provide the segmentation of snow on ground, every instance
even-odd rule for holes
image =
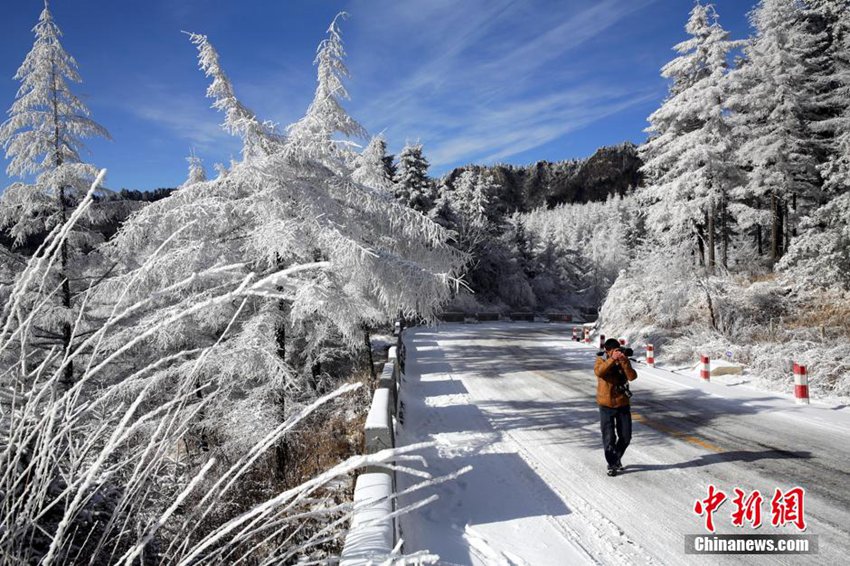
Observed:
[[[434,474],[446,474],[471,464],[473,471],[452,482],[415,493],[415,500],[437,493],[439,500],[400,519],[406,551],[428,549],[441,555],[444,564],[720,564],[768,562],[773,564],[840,563],[850,550],[850,494],[846,472],[849,454],[850,410],[818,403],[799,407],[790,398],[719,382],[701,383],[694,377],[639,366],[639,378],[633,385],[634,438],[624,458],[625,472],[614,479],[605,475],[592,366],[596,350],[570,341],[568,327],[551,324],[490,323],[477,325],[446,324],[436,328],[417,328],[406,332],[407,373],[401,387],[405,418],[399,434],[399,445],[433,439],[438,445],[426,455]],[[704,533],[702,519],[691,511],[695,500],[706,497],[709,483],[731,494],[734,487],[762,492],[768,500],[776,488],[806,487],[807,532],[819,536],[820,552],[817,556],[685,556],[683,535]],[[731,526],[730,504],[715,516],[718,533],[755,532]],[[793,527],[777,528],[768,525],[757,532],[761,534],[796,533]],[[400,488],[413,482],[401,476]]]

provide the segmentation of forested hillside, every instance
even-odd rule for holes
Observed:
[[[284,128],[250,109],[207,35],[188,33],[210,104],[242,151],[208,177],[200,156],[190,152],[186,177],[171,189],[110,191],[86,140],[111,138],[77,91],[83,79],[46,2],[34,30],[35,40],[13,79],[20,84],[0,130],[11,182],[0,200],[0,560],[18,564],[203,564],[331,563],[339,552],[355,473],[362,467],[362,423],[385,351],[372,339],[390,333],[396,320],[435,324],[443,311],[598,313],[598,329],[636,344],[654,343],[659,363],[687,364],[703,353],[748,365],[768,389],[790,390],[790,360],[807,363],[815,395],[850,399],[850,7],[847,0],[759,0],[750,15],[751,36],[733,39],[710,2],[681,8],[685,34],[660,74],[669,91],[648,119],[646,143],[604,147],[586,159],[528,165],[469,164],[437,178],[429,173],[428,147],[417,141],[391,155],[384,135],[372,135],[346,110],[348,74],[340,14],[316,49],[314,95],[298,120]],[[402,455],[393,465],[428,480],[417,455]]]
[[[580,203],[605,200],[609,195],[623,195],[640,184],[642,177],[640,170],[642,163],[638,155],[638,149],[634,144],[625,143],[617,146],[603,147],[586,159],[561,161],[554,163],[543,161],[527,166],[497,165],[493,166],[471,166],[455,169],[443,178],[445,185],[452,187],[464,171],[485,172],[491,174],[498,188],[493,196],[507,213],[526,212],[543,207],[549,208],[568,203]]]

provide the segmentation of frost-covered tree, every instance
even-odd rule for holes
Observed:
[[[199,67],[211,81],[205,95],[213,100],[212,107],[224,113],[223,129],[231,135],[239,136],[242,141],[242,156],[244,161],[249,161],[273,154],[283,149],[284,139],[276,130],[274,124],[269,121],[262,121],[236,97],[232,84],[221,66],[218,54],[205,35],[195,34],[188,34],[191,42],[195,45],[199,53],[198,60]]]
[[[846,8],[838,13],[833,31],[835,63],[833,70],[832,83],[838,100],[843,100],[845,105],[841,113],[830,121],[835,140],[829,158],[819,169],[824,180],[823,189],[828,202],[814,211],[800,222],[798,234],[792,241],[787,253],[777,267],[792,274],[795,279],[826,287],[837,285],[850,289],[850,203],[850,28],[850,12],[845,3],[833,2]],[[823,2],[828,8],[831,3]]]
[[[720,26],[713,5],[696,4],[685,27],[691,38],[674,47],[680,55],[662,68],[662,75],[671,81],[671,92],[661,107],[649,117],[651,139],[640,149],[648,186],[643,196],[650,201],[648,221],[662,241],[671,245],[687,241],[698,247],[701,259],[709,269],[716,265],[716,236],[720,239],[720,263],[726,266],[729,235],[728,218],[729,196],[738,181],[739,173],[732,159],[733,143],[727,114],[725,81],[728,55],[737,43],[729,40],[729,33]]]
[[[484,185],[478,172],[471,170],[466,170],[455,180],[454,189],[451,193],[454,208],[468,223],[482,226],[486,224],[490,197],[485,191]]]
[[[435,191],[436,199],[434,203],[434,207],[428,212],[428,216],[437,223],[444,227],[449,228],[456,225],[457,219],[456,214],[451,205],[450,193],[452,189],[448,182],[448,178],[444,177],[437,182]]]
[[[305,116],[287,128],[288,136],[286,150],[288,154],[297,158],[306,158],[315,159],[336,167],[349,166],[353,156],[344,143],[334,138],[337,133],[349,137],[366,138],[366,130],[345,111],[341,104],[341,100],[348,99],[349,95],[342,80],[350,77],[349,72],[343,61],[346,55],[342,42],[338,21],[348,16],[343,12],[336,16],[327,30],[328,37],[320,43],[314,63],[317,67],[318,75],[318,83],[314,98],[309,107]]]
[[[730,75],[733,94],[730,98],[730,108],[734,111],[736,138],[740,140],[738,159],[748,171],[744,194],[768,211],[770,224],[770,256],[773,263],[782,256],[792,233],[795,217],[811,209],[818,201],[817,152],[806,118],[812,87],[805,60],[806,51],[811,49],[810,37],[804,30],[800,6],[796,0],[762,0],[749,17],[756,34],[744,49],[746,61]]]
[[[802,31],[805,41],[801,42],[804,49],[804,61],[810,81],[809,91],[810,95],[807,101],[807,116],[813,133],[817,135],[822,151],[829,152],[835,145],[840,118],[850,104],[847,97],[846,88],[840,88],[846,83],[842,78],[848,71],[850,64],[850,53],[847,52],[845,39],[848,31],[848,15],[850,4],[847,0],[804,0],[801,17],[803,21]]]
[[[201,158],[196,156],[193,152],[186,160],[188,164],[188,175],[186,181],[180,186],[184,187],[208,180],[207,179],[206,171],[203,165],[203,162]]]
[[[394,184],[394,190],[396,198],[413,209],[426,214],[434,205],[434,192],[433,185],[427,174],[429,164],[423,153],[422,144],[407,144],[399,155]]]
[[[447,194],[451,202],[452,209],[458,217],[459,229],[466,231],[472,230],[479,233],[480,238],[497,228],[496,197],[499,188],[494,179],[492,172],[485,170],[476,170],[470,169],[464,171],[455,179],[453,188]]]
[[[833,73],[830,80],[830,92],[833,102],[832,108],[836,111],[836,115],[827,122],[833,136],[828,159],[820,168],[824,183],[824,192],[832,196],[850,188],[850,8],[845,5],[845,10],[838,12],[832,35]]]
[[[7,119],[0,127],[0,140],[10,161],[6,173],[19,177],[36,176],[33,183],[18,182],[7,188],[0,202],[0,227],[7,229],[17,245],[29,244],[65,223],[93,181],[97,169],[81,161],[82,139],[94,136],[109,137],[105,129],[91,119],[88,107],[70,90],[70,83],[81,83],[76,62],[64,49],[60,41],[61,33],[46,3],[34,29],[35,41],[14,78],[22,82]],[[75,306],[80,294],[91,280],[91,266],[84,256],[99,240],[99,235],[88,228],[85,221],[75,224],[73,237],[63,240],[49,286],[31,297],[29,306],[41,312],[38,321],[40,337],[47,343],[59,343],[66,352],[71,352],[76,317]],[[104,206],[91,208],[86,219],[91,223],[104,219]],[[67,387],[73,380],[73,363],[65,365],[64,383]],[[41,299],[55,292],[60,305]]]
[[[796,281],[801,281],[807,284],[825,287],[839,286],[850,290],[850,189],[846,191],[818,209],[810,216],[803,219],[800,224],[800,234],[793,240],[788,252],[777,266],[780,270],[790,273]]]
[[[352,177],[354,181],[388,194],[392,193],[392,179],[386,168],[387,146],[386,142],[382,136],[374,136],[366,148],[355,158]]]
[[[226,176],[186,186],[166,199],[151,204],[129,219],[109,245],[110,257],[120,265],[120,274],[102,289],[117,310],[141,300],[144,304],[128,327],[111,335],[104,348],[120,348],[128,336],[152,329],[163,319],[182,313],[181,323],[151,334],[136,356],[176,356],[153,376],[168,393],[169,374],[193,375],[217,391],[192,431],[200,445],[214,442],[230,453],[239,453],[247,438],[256,438],[304,403],[327,389],[333,376],[320,369],[349,348],[361,347],[363,324],[380,324],[401,313],[433,319],[466,258],[448,245],[446,231],[418,213],[353,180],[346,168],[328,167],[327,153],[315,160],[305,154],[296,159],[281,147],[279,136],[238,100],[212,46],[204,36],[191,36],[199,51],[201,66],[213,82],[208,94],[225,114],[224,128],[243,137],[243,159],[231,166]]]

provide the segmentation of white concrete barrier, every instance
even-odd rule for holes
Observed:
[[[378,380],[378,390],[385,389],[389,392],[389,401],[388,409],[391,415],[394,415],[396,410],[396,398],[397,392],[395,374],[395,362],[390,359],[384,366]]]
[[[395,489],[395,475],[393,471],[379,466],[366,466],[355,484],[354,502],[355,508],[340,560],[341,566],[356,566],[383,563],[394,547],[397,537],[395,520],[391,515],[394,509],[394,503],[391,499]],[[402,336],[403,328],[398,324],[399,331],[397,345],[389,348],[387,361],[379,379],[379,386],[375,391],[365,424],[365,454],[372,454],[385,449],[395,447],[394,418],[398,409],[398,396],[404,364],[405,352]],[[399,422],[403,422],[403,415],[398,413]]]
[[[393,486],[392,477],[385,473],[363,473],[357,478],[354,494],[354,510],[349,531],[346,536],[340,563],[341,566],[357,566],[383,563],[394,547],[395,533],[394,521],[390,516],[393,510]]]
[[[367,454],[373,454],[377,452],[394,446],[390,399],[390,390],[386,388],[377,388],[374,393],[372,403],[365,422],[365,448]]]

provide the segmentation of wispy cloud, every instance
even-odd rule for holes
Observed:
[[[495,110],[484,110],[469,117],[464,130],[449,138],[438,138],[435,149],[430,153],[433,164],[439,166],[458,162],[468,158],[484,163],[491,163],[533,149],[630,107],[657,98],[657,92],[606,92],[600,88],[590,87],[583,91],[573,91],[568,97],[546,98]]]
[[[238,142],[221,128],[222,116],[210,108],[210,101],[204,97],[203,92],[193,93],[182,90],[172,89],[165,85],[151,81],[144,81],[145,89],[129,99],[115,101],[122,109],[162,129],[200,152],[207,152],[219,155],[232,153],[238,149]]]
[[[390,141],[399,144],[408,138],[421,139],[432,163],[438,167],[466,161],[495,161],[533,149],[623,110],[658,96],[643,86],[617,84],[598,77],[586,61],[574,60],[575,53],[617,24],[657,0],[613,0],[548,3],[544,7],[536,1],[473,0],[461,3],[442,1],[426,4],[361,0],[351,9],[366,19],[350,52],[369,45],[373,53],[392,53],[393,67],[387,70],[383,57],[359,58],[352,56],[356,81],[381,84],[379,89],[353,87],[353,92],[364,95],[368,103],[355,102],[353,108],[366,125],[376,129],[386,129]],[[404,48],[409,56],[396,52]]]

